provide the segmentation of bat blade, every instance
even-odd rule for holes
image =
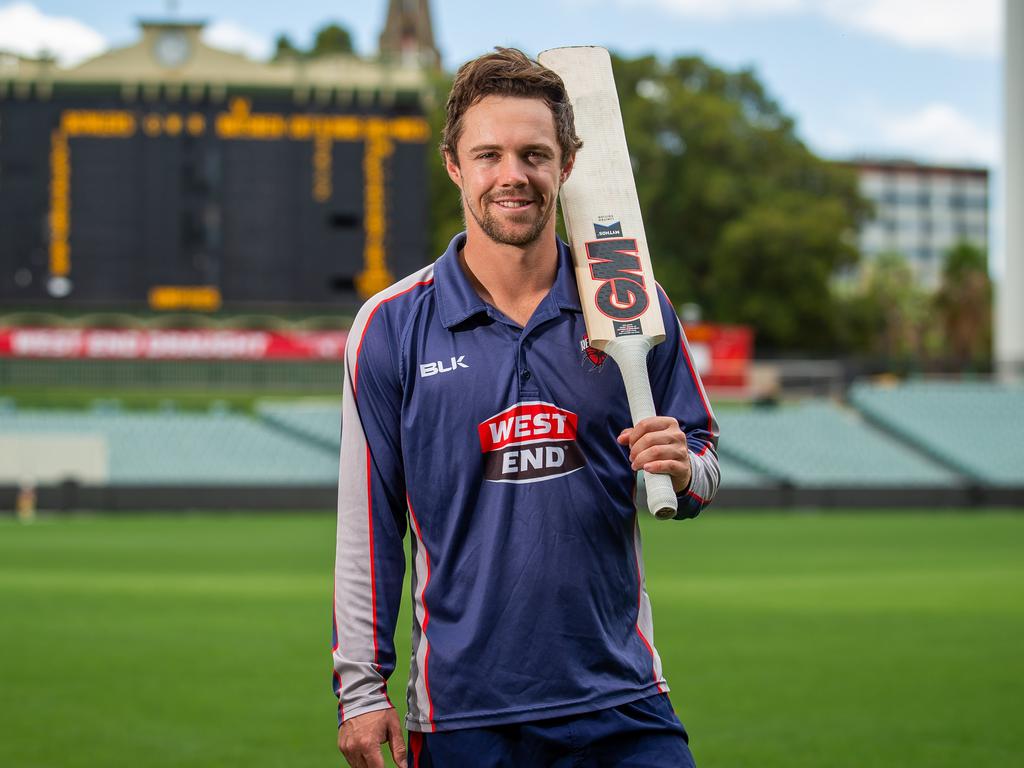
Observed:
[[[603,47],[570,47],[547,50],[537,59],[563,79],[572,104],[577,132],[584,142],[570,176],[560,191],[560,203],[571,245],[576,276],[590,345],[609,353],[621,370],[634,423],[655,414],[646,361],[649,350],[665,339],[664,324],[645,233],[609,55]],[[651,474],[645,477],[649,510],[659,518],[673,517],[676,512],[676,498],[669,475]]]

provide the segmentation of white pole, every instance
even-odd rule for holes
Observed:
[[[998,374],[1005,380],[1024,380],[1024,3],[1019,0],[1004,0],[1004,180],[1005,261],[1001,278],[996,287],[995,360]]]

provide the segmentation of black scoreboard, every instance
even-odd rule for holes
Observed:
[[[223,307],[352,305],[426,263],[427,257],[426,182],[425,155],[430,130],[418,109],[297,104],[293,99],[228,94],[222,99],[157,98],[150,100],[57,95],[47,99],[7,97],[0,100],[0,301],[6,306],[89,306],[213,310]]]

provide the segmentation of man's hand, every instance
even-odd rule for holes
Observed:
[[[677,420],[671,417],[655,416],[640,421],[637,425],[623,430],[617,438],[618,443],[630,446],[630,458],[632,469],[657,474],[669,474],[672,478],[674,491],[679,494],[689,486],[691,475],[689,455],[685,434],[681,429]]]
[[[353,768],[383,768],[384,764],[380,746],[387,741],[394,761],[399,768],[406,768],[406,748],[396,710],[390,708],[360,715],[344,722],[339,729],[338,740],[338,747]]]

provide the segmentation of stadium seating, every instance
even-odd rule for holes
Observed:
[[[1024,388],[985,383],[956,382],[940,383],[911,383],[896,387],[858,385],[851,389],[850,402],[866,416],[912,445],[981,483],[1006,486],[1024,486]]]
[[[264,401],[258,404],[257,413],[266,423],[330,449],[337,453],[340,449],[341,415],[340,402],[320,401]]]
[[[721,488],[742,488],[762,486],[772,484],[776,481],[768,475],[750,468],[731,455],[724,455],[720,453]]]
[[[250,416],[232,413],[162,412],[120,412],[109,408],[99,411],[20,410],[4,414],[0,431],[5,435],[73,434],[98,436],[106,441],[109,459],[109,482],[113,484],[282,485],[332,484],[337,481],[338,458],[336,452],[327,451],[270,428]]]
[[[857,413],[827,401],[814,401],[772,408],[724,409],[718,413],[722,434],[719,450],[725,467],[729,458],[733,457],[779,481],[805,487],[871,487],[951,486],[957,483],[956,474],[897,442],[865,423]]]

